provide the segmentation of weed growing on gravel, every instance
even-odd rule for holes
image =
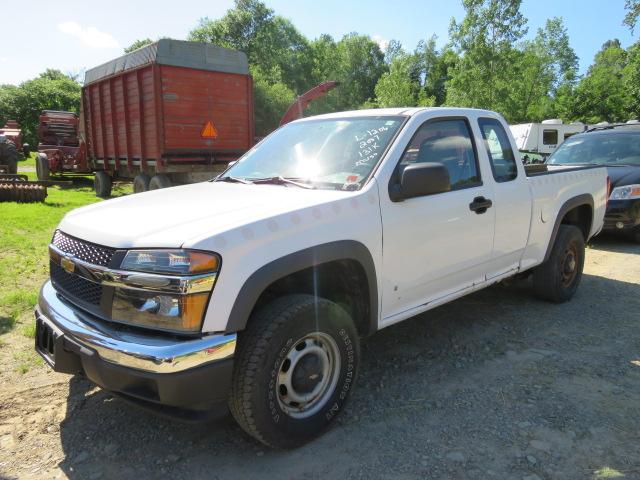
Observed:
[[[19,373],[24,374],[28,372],[32,368],[43,364],[43,360],[33,349],[29,349],[14,353],[13,357],[17,364],[15,368]]]
[[[35,331],[36,327],[35,323],[29,323],[31,324],[24,325],[21,332],[25,337],[34,339],[35,337]]]

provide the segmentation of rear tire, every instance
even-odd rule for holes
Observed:
[[[533,271],[533,285],[536,296],[544,300],[556,303],[561,303],[570,300],[575,293],[582,277],[585,257],[585,243],[583,235],[580,229],[571,225],[560,225],[557,236],[550,255],[548,259]]]
[[[141,193],[149,190],[150,178],[147,174],[143,173],[138,175],[134,178],[133,185],[133,189],[134,193]]]
[[[0,160],[0,164],[7,165],[9,174],[17,174],[18,166],[18,157],[19,159],[18,151],[15,145],[12,141],[7,141],[4,145],[4,154]]]
[[[309,295],[290,295],[277,299],[252,316],[246,329],[239,336],[229,406],[234,418],[247,433],[268,446],[286,449],[298,447],[320,435],[344,408],[356,380],[359,357],[359,343],[356,330],[350,317],[341,307],[331,301]]]
[[[101,198],[109,198],[111,194],[112,190],[112,180],[108,173],[104,171],[96,171],[94,178],[94,188],[96,195]]]
[[[42,153],[39,153],[36,158],[36,172],[38,180],[42,181],[46,181],[50,179],[50,170],[49,161],[47,155]]]
[[[149,183],[149,190],[154,190],[163,188],[167,188],[172,186],[171,180],[166,175],[162,174],[157,174],[152,177]]]

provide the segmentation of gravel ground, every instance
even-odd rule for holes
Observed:
[[[583,282],[574,300],[560,306],[533,300],[527,282],[487,289],[380,332],[363,343],[360,379],[347,411],[321,439],[293,452],[270,451],[246,436],[229,418],[206,424],[184,424],[152,415],[105,393],[78,377],[71,379],[37,366],[24,376],[9,370],[4,362],[0,377],[0,478],[146,479],[169,476],[188,479],[261,478],[527,479],[640,478],[640,246],[609,239],[599,239],[588,251]]]

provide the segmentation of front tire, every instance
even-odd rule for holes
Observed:
[[[585,243],[583,235],[580,229],[571,225],[560,225],[557,236],[550,255],[546,262],[537,267],[533,273],[533,283],[535,295],[542,299],[556,303],[561,303],[570,300],[575,293],[581,280],[585,257]]]
[[[289,295],[277,299],[252,316],[246,330],[240,333],[229,403],[230,410],[238,423],[247,433],[268,446],[286,449],[298,447],[320,435],[344,408],[356,380],[359,357],[359,343],[356,330],[350,317],[341,307],[331,301],[309,295]]]
[[[36,172],[38,180],[42,181],[46,181],[50,179],[50,168],[49,161],[47,155],[43,153],[39,153],[36,158]]]

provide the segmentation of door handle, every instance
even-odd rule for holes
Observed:
[[[482,196],[474,198],[473,202],[469,204],[469,208],[477,214],[482,214],[486,212],[492,205],[492,201]]]

